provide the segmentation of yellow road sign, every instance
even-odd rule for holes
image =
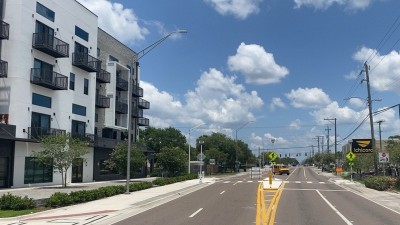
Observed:
[[[269,152],[268,156],[271,161],[275,161],[278,157],[277,153],[273,151]]]
[[[355,153],[354,155],[354,153],[350,151],[350,153],[349,151],[346,155],[346,157],[349,161],[353,161],[355,159],[356,155]]]

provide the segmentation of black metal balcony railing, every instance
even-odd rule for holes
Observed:
[[[122,91],[128,91],[128,81],[120,77],[117,77],[116,80],[116,86],[117,90]]]
[[[147,118],[139,118],[138,121],[138,125],[141,126],[149,126],[149,119]]]
[[[57,129],[53,128],[43,127],[28,127],[28,137],[31,139],[35,139],[40,140],[42,137],[52,135],[65,134],[66,132],[66,130]]]
[[[7,39],[8,41],[9,37],[9,24],[3,21],[1,21],[0,24],[0,39]]]
[[[100,70],[101,66],[101,61],[96,58],[93,57],[88,54],[83,53],[79,52],[74,52],[73,54],[73,58],[72,63],[73,65],[78,67],[88,72],[96,72]]]
[[[53,71],[44,70],[40,68],[32,68],[31,71],[31,83],[48,88],[54,90],[67,90],[68,86],[68,77]]]
[[[142,109],[150,109],[150,102],[147,101],[141,98],[140,98],[138,102],[138,107]]]
[[[128,104],[126,102],[116,101],[115,108],[115,112],[121,114],[127,114],[128,112]]]
[[[83,141],[89,142],[87,143],[90,145],[92,145],[94,142],[94,134],[78,133],[71,133],[71,137],[79,139]]]
[[[137,108],[133,108],[132,111],[132,118],[142,118],[143,116],[143,109]]]
[[[132,85],[132,95],[135,97],[143,97],[143,88],[140,87],[136,85]]]
[[[33,35],[32,44],[33,48],[37,49],[45,53],[57,58],[65,57],[69,57],[69,44],[55,37],[51,34],[45,33],[34,33]]]
[[[110,83],[110,80],[111,76],[110,72],[106,71],[107,70],[100,69],[100,71],[98,71],[96,75],[96,79],[98,83]]]
[[[6,78],[8,73],[8,62],[1,60],[0,61],[0,78]]]
[[[96,97],[96,107],[103,108],[109,108],[110,106],[110,98],[99,94],[97,94]]]

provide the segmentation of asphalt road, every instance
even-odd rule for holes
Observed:
[[[226,224],[233,225],[239,225],[254,224],[256,212],[256,202],[258,179],[251,180],[249,175],[230,178],[219,181],[214,184],[187,195],[126,219],[114,224],[119,225],[141,225],[145,224],[160,225],[222,225]]]
[[[327,177],[318,174],[308,167],[298,167],[288,176],[275,176],[284,180],[285,186],[277,210],[277,214],[275,220],[275,225],[357,225],[400,225],[400,215],[376,203],[366,199],[354,193],[344,189],[329,181]]]

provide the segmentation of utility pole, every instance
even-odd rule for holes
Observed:
[[[330,149],[330,142],[329,144],[330,136],[330,130],[331,130],[328,125],[327,128],[324,130],[327,130],[327,150],[328,154],[330,151],[329,147]]]
[[[373,156],[375,172],[376,174],[378,173],[377,154],[376,156],[375,145],[374,124],[373,120],[372,109],[372,103],[370,87],[369,72],[369,67],[367,64],[367,62],[364,63],[364,68],[366,75],[368,98],[369,114],[370,122],[371,138],[371,142],[373,150]]]
[[[334,139],[335,145],[334,143],[335,147],[335,155],[334,153],[335,164],[336,168],[338,166],[337,155],[337,118],[328,119],[330,118],[326,119],[323,120],[329,120],[327,121],[334,120],[334,127],[335,125],[334,134],[335,138]]]

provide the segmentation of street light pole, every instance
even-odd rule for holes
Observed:
[[[189,155],[188,158],[188,174],[190,174],[190,169],[191,153],[191,147],[190,140],[191,130],[193,130],[200,126],[204,125],[204,123],[200,124],[189,129],[188,138],[188,146],[189,144],[188,155]]]
[[[238,147],[237,137],[238,131],[244,127],[248,124],[253,122],[255,121],[247,121],[247,122],[243,124],[238,128],[235,131],[235,139],[236,145],[235,160],[235,170],[237,170],[236,172],[238,172]]]
[[[132,87],[132,73],[129,74],[128,96],[128,114],[127,127],[128,139],[127,160],[127,166],[126,187],[126,194],[129,194],[130,172],[131,149],[132,141],[131,135],[132,131]],[[147,47],[140,51],[134,56],[133,61],[133,65],[135,69],[135,73],[138,74],[138,61],[145,55],[165,40],[172,35],[176,33],[187,33],[187,31],[185,30],[178,30],[171,32],[164,36],[163,37]]]

